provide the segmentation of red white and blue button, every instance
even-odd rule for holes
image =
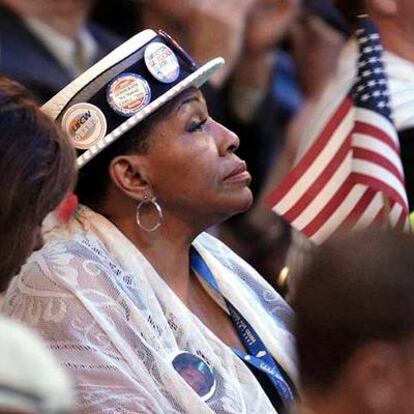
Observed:
[[[135,114],[148,104],[151,100],[151,90],[148,82],[140,75],[133,73],[126,72],[116,77],[109,85],[107,89],[107,99],[108,103],[113,110],[120,115],[128,117]]]

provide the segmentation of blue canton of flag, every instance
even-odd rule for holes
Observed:
[[[358,63],[358,73],[356,82],[351,92],[355,105],[369,110],[373,110],[382,115],[391,122],[391,110],[389,100],[389,94],[382,56],[383,48],[380,37],[373,23],[369,19],[364,19],[361,25],[362,27],[355,33],[360,46],[360,53]]]

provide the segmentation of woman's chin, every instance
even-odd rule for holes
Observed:
[[[233,196],[232,199],[232,206],[234,210],[233,211],[231,215],[242,213],[248,210],[252,207],[253,201],[253,196],[251,190],[247,187],[246,187],[238,194]]]
[[[246,211],[250,209],[252,207],[254,199],[253,196],[252,191],[249,189],[251,188],[246,187],[245,192],[245,199],[243,209],[242,211]]]

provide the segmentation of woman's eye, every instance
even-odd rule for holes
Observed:
[[[188,132],[196,132],[203,131],[206,123],[207,121],[207,117],[206,119],[199,121],[190,123],[188,130]]]

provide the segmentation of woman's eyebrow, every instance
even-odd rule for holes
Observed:
[[[183,107],[184,106],[190,104],[194,102],[201,104],[201,102],[200,98],[196,95],[189,95],[186,97],[177,104],[176,110],[177,114]]]

